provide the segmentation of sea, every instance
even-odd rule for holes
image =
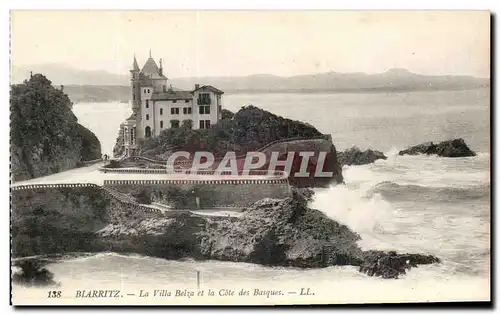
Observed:
[[[216,261],[173,261],[133,254],[99,253],[71,258],[46,266],[54,275],[64,296],[56,302],[47,298],[47,288],[25,288],[13,285],[13,301],[23,303],[94,304],[261,304],[358,303],[450,301],[485,301],[490,299],[490,230],[491,224],[490,180],[490,89],[393,93],[319,94],[274,93],[264,94],[224,94],[223,107],[234,112],[247,105],[253,105],[288,118],[310,123],[322,132],[330,134],[338,151],[356,146],[363,150],[370,148],[384,152],[389,159],[362,166],[343,166],[345,184],[318,189],[310,205],[361,234],[359,245],[365,249],[395,250],[401,252],[432,254],[440,258],[443,263],[416,267],[397,279],[384,279],[368,276],[357,271],[356,267],[331,267],[319,269],[305,269],[263,266],[254,264]],[[78,103],[72,108],[80,123],[94,132],[100,139],[104,153],[111,153],[117,136],[120,123],[131,114],[129,104],[111,103]],[[461,137],[478,156],[462,158],[443,158],[435,156],[398,156],[397,151],[426,141],[440,141]],[[78,299],[76,290],[100,289],[119,289],[123,298]]]

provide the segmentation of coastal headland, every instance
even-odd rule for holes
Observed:
[[[254,263],[272,266],[290,266],[304,268],[318,268],[336,265],[358,265],[361,272],[385,278],[396,278],[417,265],[440,262],[437,257],[410,253],[400,254],[394,252],[362,251],[357,244],[361,236],[317,210],[308,207],[315,193],[309,188],[343,184],[342,171],[331,136],[322,134],[311,125],[283,118],[253,106],[246,106],[236,113],[225,113],[225,118],[208,130],[192,130],[183,127],[166,129],[160,136],[140,143],[138,157],[111,160],[103,170],[97,167],[81,168],[80,173],[70,171],[67,178],[59,177],[59,172],[79,165],[67,162],[64,167],[49,166],[54,151],[62,161],[74,161],[74,151],[65,147],[66,143],[54,140],[66,133],[48,131],[46,137],[40,139],[39,158],[36,163],[22,155],[27,169],[34,165],[39,169],[45,167],[50,171],[42,172],[28,171],[29,175],[13,176],[16,180],[35,178],[28,182],[15,182],[11,189],[11,214],[12,258],[73,252],[96,252],[109,251],[127,253],[131,252],[168,259],[192,258]],[[330,176],[321,178],[312,175],[302,178],[291,176],[283,178],[256,177],[228,179],[223,177],[213,178],[214,174],[195,174],[196,178],[162,178],[163,174],[150,174],[151,170],[160,169],[171,154],[180,150],[195,152],[202,150],[213,152],[215,160],[220,162],[229,150],[239,154],[251,151],[260,152],[267,157],[276,151],[279,159],[286,158],[289,152],[327,152],[320,163],[319,155],[310,157],[305,169],[310,171],[320,165]],[[55,91],[43,76],[35,75],[25,85],[29,88],[34,84],[41,90],[65,99],[62,90]],[[290,172],[284,172],[284,167],[275,170],[290,174],[303,171],[301,154],[292,154]],[[90,144],[79,147],[90,161],[97,156],[97,151],[87,154],[87,147],[98,148]],[[126,172],[144,175],[147,179],[124,179]],[[103,182],[97,182],[86,171],[98,173]],[[229,210],[209,215],[208,209]],[[115,155],[121,156],[119,135]],[[30,146],[19,143],[20,150],[24,152]],[[188,159],[183,165],[188,168],[193,165]],[[266,162],[259,169],[268,169],[270,165]],[[54,126],[54,122],[42,121],[48,126]],[[237,167],[244,159],[237,159]]]

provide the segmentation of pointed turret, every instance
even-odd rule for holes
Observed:
[[[137,62],[135,54],[134,55],[133,61],[133,65],[132,69],[135,71],[139,71],[140,69],[138,65],[138,62]]]

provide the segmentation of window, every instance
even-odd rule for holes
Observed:
[[[209,105],[211,104],[210,95],[209,93],[201,93],[198,95],[197,104],[200,105]]]
[[[171,102],[175,103],[178,101],[176,100],[174,100]]]
[[[146,128],[145,126],[145,135],[147,138],[151,137],[151,129],[148,125]]]
[[[178,115],[180,111],[179,108],[171,108],[171,115]]]
[[[163,121],[160,121],[160,128],[163,128]]]
[[[190,107],[186,108],[188,109],[188,114],[192,114],[192,108]]]
[[[178,128],[179,126],[179,120],[172,120],[170,121],[171,125],[171,128]]]
[[[146,89],[144,89],[144,93],[146,93]]]
[[[160,115],[163,115],[163,108],[160,108]]]
[[[150,93],[150,89],[147,89],[147,93]]]
[[[185,103],[189,103],[189,100],[187,99],[186,98]]]
[[[186,115],[187,113],[187,109],[185,106],[183,109],[183,114]]]
[[[149,120],[149,114],[146,114],[146,120]]]
[[[133,94],[133,99],[135,102],[135,94]]]
[[[209,129],[210,127],[210,120],[200,120],[200,129]]]
[[[210,106],[208,105],[201,105],[203,106],[199,106],[199,114],[210,114]]]
[[[149,108],[149,100],[144,101],[146,102],[146,108]]]

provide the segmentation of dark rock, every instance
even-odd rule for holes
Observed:
[[[20,273],[14,273],[12,279],[13,282],[21,285],[30,286],[53,286],[57,284],[53,279],[54,277],[53,273],[43,267],[44,263],[34,258],[33,259],[23,260],[15,264],[14,265],[22,269]]]
[[[467,157],[474,156],[477,154],[470,149],[462,138],[451,140],[441,142],[437,144],[430,142],[423,143],[409,148],[405,150],[400,151],[398,155],[417,155],[419,154],[436,155],[443,157]]]
[[[362,256],[363,261],[359,268],[360,272],[365,273],[370,276],[376,276],[384,278],[393,278],[397,279],[400,275],[404,275],[411,267],[416,267],[421,264],[427,264],[438,263],[441,261],[436,257],[431,255],[409,254],[398,254],[393,251],[389,252],[375,251],[365,251]]]
[[[275,266],[291,266],[303,268],[318,268],[336,265],[348,265],[359,266],[361,271],[373,276],[396,278],[414,265],[440,262],[436,257],[416,254],[401,254],[372,251],[363,252],[358,246],[359,235],[343,225],[330,218],[322,212],[308,207],[314,192],[307,189],[293,189],[293,197],[282,199],[265,198],[248,207],[239,217],[217,217],[196,215],[189,211],[168,211],[163,215],[139,211],[132,205],[123,204],[96,187],[58,188],[12,191],[12,257],[22,257],[55,253],[112,251],[117,252],[130,252],[168,259],[192,258],[254,263]],[[27,279],[33,279],[32,272],[22,276]],[[180,199],[185,200],[186,196],[176,195]]]
[[[72,113],[72,102],[62,91],[53,87],[50,80],[40,74],[36,74],[22,84],[11,85],[10,101],[11,115],[11,145],[10,149],[11,155],[11,173],[14,181],[34,178],[71,169],[82,165],[82,162],[101,158],[101,144],[95,135],[89,130],[78,124],[76,116]]]
[[[236,221],[220,220],[211,225],[201,234],[202,238],[201,249],[203,256],[209,259],[249,262],[277,266],[292,266],[306,268],[323,267],[327,265],[323,250],[325,246],[329,247],[331,253],[339,257],[337,264],[354,264],[359,265],[359,257],[361,252],[356,243],[359,239],[359,235],[351,231],[348,227],[328,218],[324,213],[307,207],[303,201],[292,198],[284,199],[264,199],[257,202],[244,212],[243,216]]]
[[[143,189],[144,190],[139,190],[141,191],[131,193],[132,197],[136,199],[134,200],[138,203],[143,204],[151,204],[151,202],[152,202],[150,193]]]
[[[360,165],[369,164],[379,159],[388,159],[383,153],[379,151],[375,151],[370,149],[363,151],[356,147],[351,148],[342,152],[337,152],[337,156],[338,160],[341,165]]]

